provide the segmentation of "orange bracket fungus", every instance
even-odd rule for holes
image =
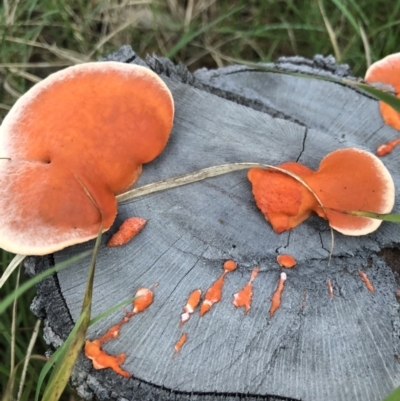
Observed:
[[[103,231],[108,230],[114,221],[117,210],[115,195],[122,193],[136,181],[141,173],[143,164],[152,161],[162,152],[168,140],[172,127],[174,111],[173,99],[167,87],[157,74],[144,67],[116,62],[98,62],[83,64],[67,68],[50,76],[36,85],[18,100],[5,118],[0,128],[0,186],[1,190],[0,247],[11,252],[27,255],[41,255],[50,253],[71,245],[84,242],[97,236],[100,225],[103,220]]]
[[[296,267],[296,261],[293,256],[292,256],[288,254],[282,254],[277,256],[277,261],[280,266],[286,268],[293,268],[295,265]]]
[[[392,86],[394,90],[396,97],[400,98],[400,53],[394,53],[372,64],[368,69],[365,76],[365,81],[369,83],[380,83]],[[384,102],[380,101],[379,104],[381,114],[384,121],[387,124],[400,131],[400,113]]]
[[[131,375],[126,371],[121,368],[121,364],[125,361],[126,355],[122,353],[116,356],[107,354],[102,348],[103,344],[112,340],[118,338],[121,327],[129,321],[131,317],[135,316],[135,315],[144,311],[153,301],[153,292],[146,288],[140,288],[135,295],[132,311],[126,314],[120,322],[112,326],[104,335],[97,339],[93,340],[86,340],[84,350],[86,357],[92,360],[93,366],[96,369],[101,369],[110,368],[117,373],[125,377],[130,377]]]
[[[147,221],[148,220],[138,217],[132,217],[125,220],[118,229],[116,233],[114,233],[107,243],[107,246],[112,247],[120,246],[125,244],[135,237],[144,227]]]
[[[313,193],[300,182],[292,177],[277,171],[254,168],[249,170],[248,174],[256,204],[277,233],[292,229],[303,222],[314,212],[319,216],[327,220],[332,228],[346,235],[366,235],[376,230],[381,224],[381,220],[347,214],[348,211],[365,211],[381,214],[388,213],[393,209],[395,191],[392,177],[381,161],[371,153],[355,148],[347,148],[334,151],[326,156],[321,162],[319,168],[316,172],[300,164],[293,162],[284,163],[278,167],[297,175],[312,189]],[[316,195],[321,203],[317,200]]]
[[[243,307],[245,308],[245,312],[247,315],[247,313],[251,308],[251,303],[253,295],[253,282],[258,274],[260,270],[259,268],[254,268],[251,274],[251,276],[249,282],[237,293],[234,294],[234,298],[232,302],[234,306],[239,307]]]
[[[276,311],[280,306],[281,302],[281,298],[284,287],[285,282],[287,278],[287,277],[286,273],[282,272],[280,276],[280,281],[279,279],[278,285],[271,299],[270,313],[270,317],[272,317]]]

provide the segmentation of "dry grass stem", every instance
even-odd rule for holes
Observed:
[[[40,327],[41,321],[39,318],[36,323],[29,343],[24,361],[23,367],[20,380],[18,393],[17,397],[17,401],[21,401],[20,400],[22,396],[24,386],[29,362],[31,357],[34,346],[36,342]]]

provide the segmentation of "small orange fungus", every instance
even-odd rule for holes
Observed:
[[[126,219],[118,229],[118,231],[114,233],[107,243],[107,246],[111,247],[120,246],[125,244],[134,238],[144,227],[147,221],[148,220],[138,217],[132,217],[127,219]]]
[[[180,352],[181,349],[185,342],[186,342],[187,338],[187,333],[183,333],[180,338],[175,345],[175,347],[174,348],[176,353]]]
[[[287,276],[285,272],[281,273],[277,288],[274,293],[271,299],[270,316],[271,317],[272,317],[281,304],[281,298],[284,287],[284,284],[287,278]]]
[[[286,268],[292,268],[296,265],[296,261],[293,256],[292,256],[288,254],[282,254],[277,256],[277,261],[280,266]]]
[[[392,86],[395,94],[398,99],[400,96],[400,53],[396,53],[387,56],[384,58],[372,64],[368,69],[365,76],[365,81],[369,83],[380,83]],[[381,115],[385,123],[400,131],[400,114],[387,103],[380,101],[379,104]]]
[[[231,260],[227,260],[224,264],[223,267],[224,271],[229,272],[236,270],[237,266],[237,263],[235,261]]]
[[[376,152],[377,156],[381,156],[379,157],[385,156],[392,152],[393,148],[400,144],[400,139],[396,139],[384,144],[380,145],[377,149]]]
[[[251,308],[251,304],[253,293],[252,288],[253,290],[253,282],[260,270],[259,268],[255,268],[252,272],[249,282],[237,293],[234,294],[234,298],[232,302],[234,306],[239,307],[244,307],[245,309],[245,313],[247,313]]]
[[[372,284],[366,274],[361,270],[359,270],[359,274],[362,280],[365,284],[368,290],[373,293],[375,292],[374,288]]]
[[[329,154],[321,161],[318,171],[314,172],[306,167],[296,163],[285,163],[278,167],[295,174],[309,186],[314,193],[307,189],[304,184],[286,174],[274,170],[250,169],[248,173],[248,177],[252,184],[252,190],[258,207],[277,233],[294,228],[308,218],[313,211],[323,218],[328,220],[330,226],[345,235],[366,235],[376,230],[382,222],[381,220],[351,215],[345,212],[352,211],[365,211],[382,214],[389,213],[393,208],[395,191],[393,181],[389,172],[380,160],[371,153],[355,148],[338,149]],[[318,197],[324,207],[321,207],[314,194]]]
[[[198,305],[200,301],[202,290],[198,289],[192,292],[189,297],[186,304],[183,308],[184,312],[181,316],[181,320],[180,324],[183,325],[190,317],[194,310]]]
[[[328,280],[327,283],[328,291],[331,298],[335,297],[334,296],[333,286],[332,285],[331,280]]]
[[[130,377],[129,373],[122,369],[120,365],[125,361],[125,355],[124,353],[114,356],[107,354],[102,348],[103,344],[112,340],[118,338],[121,327],[129,321],[131,317],[144,311],[153,301],[153,295],[152,291],[146,288],[140,288],[135,295],[132,312],[127,313],[121,321],[113,326],[101,337],[92,341],[86,339],[84,350],[86,357],[92,360],[93,366],[96,369],[110,368],[119,374],[125,377]]]

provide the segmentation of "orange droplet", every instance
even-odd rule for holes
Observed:
[[[145,288],[141,288],[136,292],[135,296],[135,300],[133,302],[133,313],[137,314],[145,310],[153,301],[153,292],[149,289]]]
[[[332,285],[331,280],[328,280],[327,283],[329,294],[332,299],[334,296],[333,286]]]
[[[186,342],[187,338],[187,333],[183,333],[180,338],[175,345],[174,349],[177,354],[181,349],[184,343]]]
[[[370,292],[374,293],[374,288],[367,276],[363,271],[359,270],[359,274],[361,278],[365,284],[367,288]]]
[[[192,292],[189,297],[186,304],[183,308],[184,312],[181,316],[181,321],[180,323],[181,325],[185,323],[198,305],[200,301],[202,290],[198,289]]]
[[[232,302],[236,307],[244,307],[245,309],[245,313],[246,313],[250,310],[253,293],[252,288],[253,290],[253,286],[252,284],[260,269],[259,268],[255,268],[252,272],[249,282],[242,288],[242,290],[237,293],[234,294],[234,298]]]
[[[400,297],[400,289],[398,289],[396,293],[397,297]]]
[[[223,266],[224,271],[228,272],[236,270],[237,266],[237,263],[235,261],[231,260],[226,260]]]
[[[224,272],[217,281],[215,281],[212,285],[207,291],[205,295],[204,300],[201,306],[200,311],[200,316],[202,316],[211,309],[212,305],[220,301],[222,296],[222,289],[226,272]]]
[[[377,156],[381,156],[380,157],[387,155],[392,152],[392,151],[396,146],[400,144],[400,139],[396,139],[384,144],[380,145],[377,149],[376,152]]]
[[[292,256],[288,254],[277,255],[277,261],[280,266],[286,268],[293,268],[296,264],[297,263],[293,256]]]
[[[284,284],[286,280],[287,276],[286,273],[281,273],[277,288],[274,293],[271,299],[270,316],[271,317],[273,316],[276,310],[280,307],[281,301],[281,296],[284,288]]]
[[[100,340],[96,340],[92,341],[86,340],[85,345],[85,354],[88,358],[92,360],[94,369],[100,369],[111,368],[115,372],[120,375],[124,377],[131,377],[130,373],[122,369],[120,365],[125,361],[125,355],[124,353],[114,356],[108,354],[102,350],[101,345],[102,344]]]
[[[132,217],[125,220],[119,228],[117,232],[111,237],[107,243],[107,246],[111,247],[120,246],[125,244],[135,237],[143,228],[148,220],[138,217]]]

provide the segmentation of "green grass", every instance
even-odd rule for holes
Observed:
[[[4,0],[0,9],[0,118],[4,117],[16,99],[34,84],[51,73],[66,66],[97,59],[117,49],[123,44],[130,44],[141,57],[154,52],[171,58],[175,63],[183,62],[191,71],[201,67],[215,68],[229,64],[227,60],[231,58],[255,62],[274,60],[280,56],[299,55],[310,57],[317,53],[337,55],[338,61],[350,64],[354,75],[363,76],[369,63],[399,50],[400,36],[400,2],[389,3],[385,0],[308,0],[301,2],[293,0],[256,1],[252,0],[140,0],[123,0],[119,2],[108,0]],[[9,307],[0,320],[0,389],[5,389],[10,373],[12,344],[15,340],[15,365],[24,359],[36,320],[28,308],[35,294],[33,289],[18,298],[16,306],[16,335],[11,334],[13,307]],[[21,400],[31,400],[37,386],[38,373],[43,365],[42,360],[33,360],[28,366],[25,388]],[[0,299],[13,292],[17,282],[17,271],[0,291]],[[32,354],[43,355],[47,348],[40,332]],[[71,401],[79,399],[72,390],[67,390],[62,399]],[[3,270],[11,258],[4,252],[0,260]],[[15,389],[17,393],[21,367],[17,371]],[[20,282],[27,281],[22,272]]]

